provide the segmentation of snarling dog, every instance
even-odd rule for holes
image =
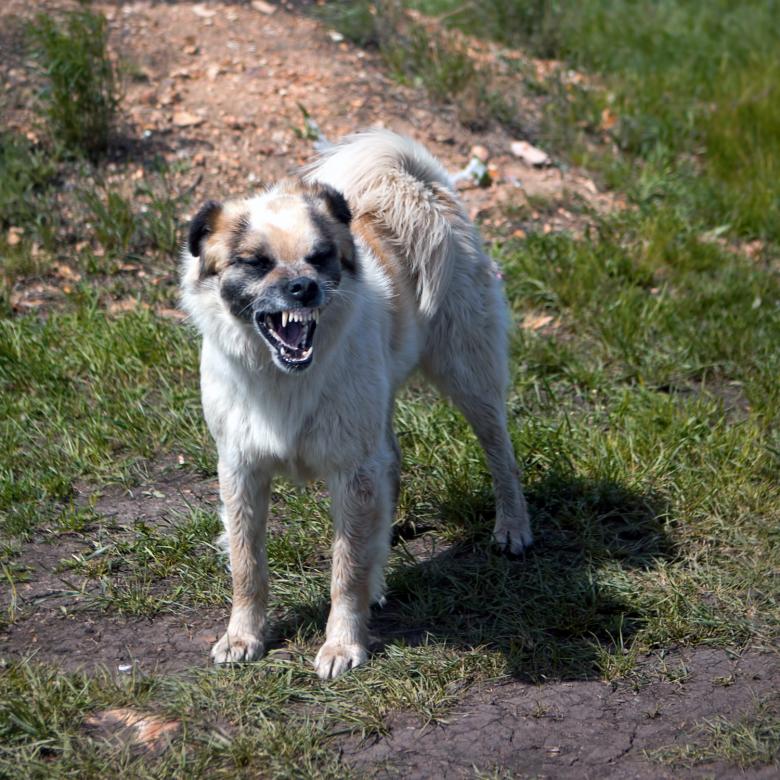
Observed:
[[[367,659],[367,625],[371,604],[383,597],[384,576],[400,474],[400,450],[393,429],[393,400],[400,385],[417,367],[463,412],[484,448],[496,495],[495,542],[516,555],[532,542],[526,507],[506,422],[508,316],[499,278],[441,165],[420,144],[386,131],[372,131],[353,136],[325,151],[298,179],[283,181],[254,198],[205,204],[192,221],[182,267],[183,304],[202,335],[201,380],[204,415],[218,448],[220,489],[233,584],[232,610],[226,634],[211,649],[215,664],[250,661],[262,655],[268,592],[265,534],[272,476],[282,474],[297,480],[325,479],[330,492],[334,525],[331,601],[325,641],[313,662],[320,677],[330,679]]]

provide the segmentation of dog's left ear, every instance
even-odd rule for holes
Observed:
[[[348,226],[352,219],[352,214],[348,204],[344,196],[337,190],[329,185],[318,182],[313,185],[317,194],[324,202],[329,212],[335,219]]]
[[[190,224],[188,239],[188,248],[190,253],[195,257],[200,257],[201,253],[202,242],[214,229],[216,218],[221,210],[223,205],[215,201],[208,201],[201,208],[192,220]]]

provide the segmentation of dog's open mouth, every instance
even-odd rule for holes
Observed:
[[[320,310],[312,308],[300,308],[271,313],[257,312],[254,318],[258,329],[284,366],[291,369],[299,369],[308,366],[313,357],[313,338],[319,316]]]

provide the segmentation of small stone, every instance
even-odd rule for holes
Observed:
[[[476,145],[471,148],[470,153],[471,157],[475,157],[483,163],[487,163],[489,157],[489,153],[486,147],[480,145]]]
[[[202,4],[197,4],[192,7],[193,13],[197,16],[201,18],[207,19],[215,16],[217,12],[215,10],[207,8]]]

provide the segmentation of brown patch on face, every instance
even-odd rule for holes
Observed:
[[[246,229],[248,222],[248,213],[245,201],[233,201],[225,204],[213,218],[210,232],[204,243],[201,259],[201,277],[220,273],[229,263],[234,250],[234,246]]]
[[[332,240],[337,247],[342,269],[355,277],[358,273],[358,269],[350,227],[352,216],[350,209],[342,194],[328,185],[318,182],[307,183],[300,180],[287,180],[281,186],[284,192],[302,198],[309,208],[310,216],[323,236]]]

